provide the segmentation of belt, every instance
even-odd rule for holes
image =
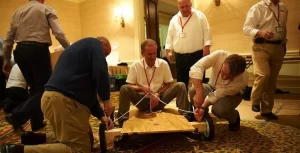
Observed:
[[[49,44],[47,43],[38,42],[34,41],[24,41],[20,42],[17,42],[17,44],[22,45],[42,45],[49,46]]]
[[[265,43],[272,44],[277,44],[277,45],[282,43],[282,40],[277,40],[273,41],[267,40],[263,38],[259,37],[259,38],[254,39],[254,43],[259,44]]]
[[[198,54],[202,54],[201,55],[203,54],[203,50],[201,49],[202,50],[198,50],[192,53],[183,53],[185,54],[180,53],[176,53],[176,56],[194,56]]]

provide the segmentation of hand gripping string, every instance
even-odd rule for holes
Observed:
[[[186,113],[195,113],[192,111],[183,110],[179,108],[178,108],[178,110],[179,110]],[[156,96],[152,93],[151,94],[157,98],[158,98],[159,101],[165,105],[167,105],[167,103],[163,102],[160,98]],[[152,113],[151,106],[151,102],[150,105],[150,110]]]
[[[156,96],[152,93],[149,93],[145,95],[139,102],[134,105],[135,107],[140,103],[141,103],[143,99],[144,99],[149,95],[151,94],[152,95],[156,97],[159,101],[165,105],[167,105],[167,103],[163,102],[160,98]],[[121,118],[127,114],[128,114],[130,110],[128,110],[128,111],[115,120],[114,122],[116,122]],[[195,112],[191,111],[183,110],[178,108],[178,110],[179,110],[186,113],[192,113],[192,114]],[[156,113],[152,111],[151,106],[151,101],[150,104],[150,108],[149,108],[151,113]],[[162,111],[158,111],[156,112],[160,112]]]
[[[115,120],[114,122],[116,122],[121,118],[127,114],[128,114],[130,110],[128,110],[128,111]],[[141,101],[149,95],[149,93],[145,95],[139,102],[134,105],[135,107],[141,102],[143,102]]]

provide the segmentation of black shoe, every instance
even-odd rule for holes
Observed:
[[[44,128],[47,124],[46,122],[41,123],[43,124],[33,126],[33,124],[31,128],[32,130],[32,131],[36,132],[34,131],[38,131]]]
[[[260,115],[265,117],[269,120],[277,120],[278,118],[276,115],[271,112],[269,113],[265,113]]]
[[[11,114],[9,114],[5,116],[5,120],[10,124],[13,126],[14,132],[18,135],[22,135],[20,134],[24,133],[24,130],[22,126],[19,121],[18,122],[15,118],[14,119],[12,114]]]
[[[25,145],[35,145],[42,144],[46,143],[46,134],[44,133],[36,133],[29,131],[25,132],[21,135],[21,143]]]
[[[256,112],[260,112],[260,105],[252,105],[252,111]]]
[[[229,123],[229,128],[228,126],[229,131],[238,131],[240,128],[240,116],[238,111],[238,115],[235,123]]]
[[[24,146],[22,145],[11,144],[7,144],[5,145],[1,145],[0,148],[0,153],[24,153]]]

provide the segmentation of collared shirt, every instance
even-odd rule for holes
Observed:
[[[223,63],[225,60],[230,54],[229,52],[221,50],[217,50],[210,54],[210,55],[206,56],[201,59],[191,67],[189,74],[190,78],[198,79],[202,80],[204,73],[204,71],[208,69],[208,68],[212,68],[211,74],[208,85],[209,83],[215,90],[215,91],[211,93],[208,100],[212,103],[216,102],[219,99],[225,96],[230,95],[234,95],[238,93],[247,86],[248,82],[248,74],[246,70],[245,71],[245,72],[237,76],[232,80],[223,80],[220,73]]]
[[[48,43],[51,47],[50,27],[52,32],[55,37],[64,48],[68,47],[69,43],[65,36],[59,23],[54,9],[46,5],[42,4],[35,0],[31,0],[30,2],[23,6],[17,9],[13,15],[12,20],[9,31],[8,30],[7,36],[4,42],[4,47],[3,51],[6,60],[11,58],[11,53],[13,46],[14,42],[31,41],[39,42],[44,43]]]
[[[192,53],[198,50],[202,50],[205,46],[213,44],[212,43],[212,38],[210,30],[210,27],[206,17],[203,13],[194,9],[192,9],[192,15],[190,19],[188,21],[188,17],[182,17],[182,14],[179,12],[174,16],[171,19],[166,40],[165,48],[167,49],[174,50],[175,52],[184,54],[185,53]],[[180,37],[180,33],[184,33],[185,37],[183,38]],[[186,23],[184,27],[182,32],[182,26]],[[182,25],[181,27],[180,17],[182,21]]]
[[[133,63],[129,71],[129,73],[126,82],[132,84],[139,85],[148,88],[148,83],[149,80],[150,84],[150,90],[154,92],[156,92],[161,88],[164,83],[168,83],[173,81],[173,79],[169,66],[166,61],[157,58],[153,67],[152,68],[148,66],[144,58]],[[150,81],[153,76],[151,83]],[[147,80],[148,76],[148,81]]]
[[[281,2],[279,2],[275,7],[275,4],[269,0],[262,0],[251,7],[247,14],[246,20],[243,27],[243,32],[244,30],[245,35],[250,36],[255,39],[255,36],[259,30],[266,30],[270,31],[274,33],[274,37],[270,40],[276,41],[274,40],[282,40],[286,43],[286,27],[287,21],[288,11],[285,5]],[[283,32],[277,32],[276,29],[278,26],[282,27]],[[279,18],[279,21],[276,20]],[[279,6],[279,11],[278,9]],[[278,15],[279,12],[279,17]]]
[[[23,75],[17,64],[15,64],[12,68],[11,72],[10,72],[8,80],[6,86],[6,88],[14,87],[18,87],[26,89],[27,85],[27,84]]]

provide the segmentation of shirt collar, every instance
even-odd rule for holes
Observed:
[[[272,0],[263,0],[265,4],[266,3],[268,6],[273,5],[275,4],[270,1]],[[281,1],[279,1],[278,4],[278,6],[280,2],[281,4]]]
[[[157,57],[155,61],[154,67],[158,68],[159,67],[159,63]],[[145,62],[141,64],[145,64],[145,68],[148,69],[146,68],[150,68],[152,67],[148,66],[145,60],[145,57],[144,59],[143,57],[142,62]]]
[[[178,16],[182,17],[182,15],[180,11],[178,12]],[[194,13],[195,11],[194,7],[193,9],[192,7],[191,13]]]

